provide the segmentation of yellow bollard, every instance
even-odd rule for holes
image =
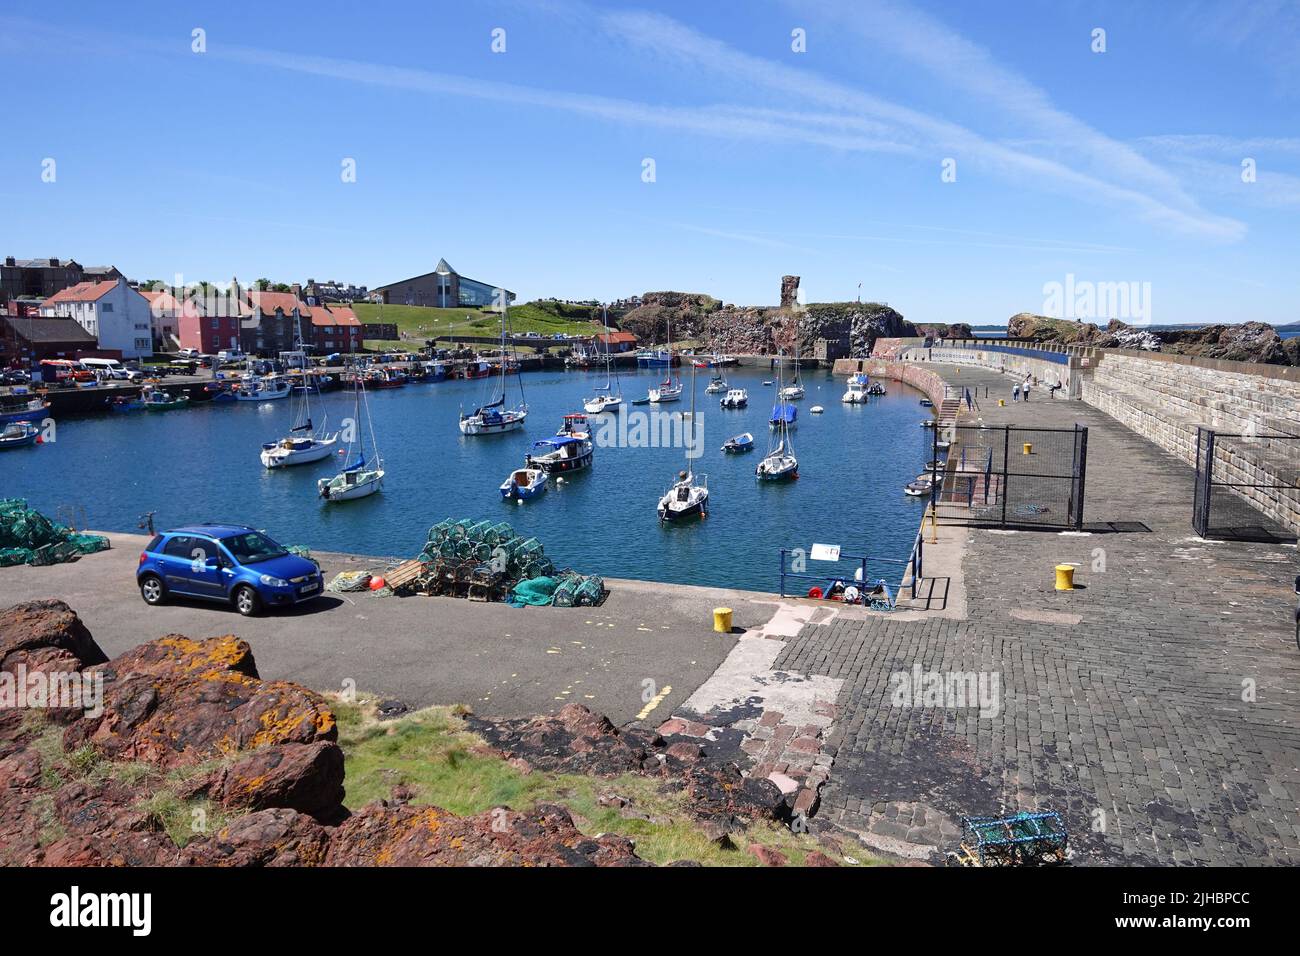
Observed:
[[[715,632],[724,633],[730,633],[732,629],[733,609],[726,607],[717,607],[713,609],[713,628]]]
[[[998,402],[999,407],[1005,407],[1005,400],[1003,399],[999,399]]]
[[[1032,443],[1023,443],[1023,455],[1033,455],[1033,447]]]
[[[1066,564],[1060,564],[1055,567],[1056,580],[1055,583],[1055,589],[1059,591],[1074,589],[1073,577],[1074,571],[1074,566]]]

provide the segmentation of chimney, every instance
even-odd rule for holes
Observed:
[[[291,287],[291,291],[295,298],[301,298],[302,288],[301,283],[294,283]]]
[[[15,267],[16,263],[15,257],[11,256],[7,256],[5,260],[5,265],[9,267]]]
[[[56,257],[52,257],[50,261],[52,267],[56,268],[60,267],[60,260]]]

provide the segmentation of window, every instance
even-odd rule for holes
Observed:
[[[250,531],[222,539],[222,543],[241,564],[253,564],[285,556],[288,552],[266,536]]]
[[[102,304],[102,311],[105,313],[109,313],[113,312],[113,306],[111,302],[106,302]]]

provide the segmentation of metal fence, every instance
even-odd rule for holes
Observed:
[[[1199,537],[1246,541],[1294,541],[1296,537],[1296,519],[1300,514],[1300,436],[1253,433],[1226,433],[1200,427],[1197,434],[1192,526]]]
[[[1071,428],[960,425],[945,423],[934,428],[931,460],[927,467],[932,482],[931,501],[939,521],[1010,527],[1081,528],[1083,523],[1088,429],[1078,424]]]

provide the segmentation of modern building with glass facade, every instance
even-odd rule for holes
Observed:
[[[371,290],[370,297],[386,304],[411,305],[444,308],[479,308],[496,304],[498,286],[465,277],[457,273],[444,259],[440,259],[433,272],[403,280]],[[514,302],[515,294],[505,289],[507,302]]]

